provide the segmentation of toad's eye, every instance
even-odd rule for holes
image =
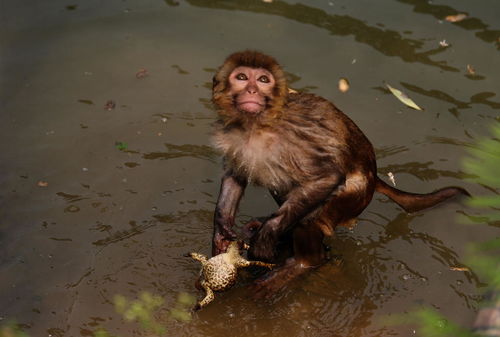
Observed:
[[[240,72],[237,76],[236,74],[236,79],[241,80],[247,80],[248,78],[245,74],[241,73]]]
[[[269,77],[265,75],[263,75],[259,77],[258,80],[259,81],[263,83],[269,83],[270,81]]]

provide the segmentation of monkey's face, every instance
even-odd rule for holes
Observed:
[[[267,102],[272,97],[275,84],[275,80],[271,72],[263,68],[254,68],[243,66],[241,66],[234,69],[229,76],[229,83],[230,87],[229,92],[234,98],[234,103],[237,109],[244,113],[257,114],[265,110]]]

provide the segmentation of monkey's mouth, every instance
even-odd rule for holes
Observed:
[[[261,111],[263,109],[264,105],[258,102],[254,101],[244,101],[238,103],[238,108],[243,111],[246,112],[253,113],[257,113]]]

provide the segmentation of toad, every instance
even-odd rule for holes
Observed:
[[[259,261],[249,261],[240,255],[239,248],[240,245],[238,241],[231,241],[226,252],[215,256],[209,259],[204,255],[197,253],[189,253],[186,255],[202,263],[202,267],[198,282],[205,291],[206,294],[204,298],[195,305],[194,310],[198,310],[210,303],[215,297],[214,292],[227,290],[236,283],[238,269],[251,266],[260,266],[272,269],[275,265]],[[248,249],[248,245],[243,244],[245,249]]]

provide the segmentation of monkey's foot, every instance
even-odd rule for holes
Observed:
[[[268,298],[270,297],[284,288],[293,280],[299,276],[309,271],[314,267],[298,262],[293,258],[289,258],[283,266],[279,267],[268,273],[262,278],[256,280],[252,286],[252,290],[255,298]]]

